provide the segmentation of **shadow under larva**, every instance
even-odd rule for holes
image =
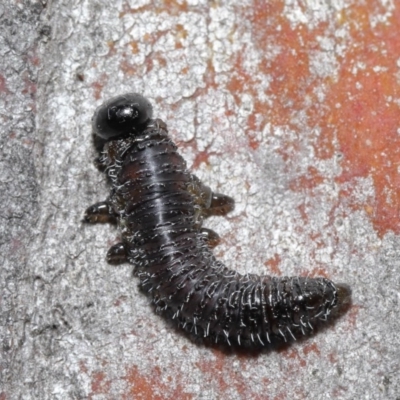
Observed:
[[[118,223],[121,234],[121,242],[111,247],[107,254],[107,260],[114,264],[128,261],[133,264],[143,291],[151,296],[157,311],[176,322],[177,326],[208,343],[256,349],[293,341],[313,333],[316,325],[323,321],[331,322],[349,307],[351,300],[351,290],[347,284],[335,284],[326,278],[280,277],[241,274],[228,268],[214,257],[212,250],[218,243],[220,237],[213,231],[203,227],[203,220],[212,215],[225,215],[233,209],[235,203],[231,197],[214,192],[187,169],[186,164],[168,134],[166,124],[159,119],[152,119],[152,107],[148,100],[135,92],[111,98],[97,109],[92,122],[96,148],[102,151],[96,165],[108,176],[111,186],[110,196],[105,200],[86,209],[84,221],[89,223],[104,222]]]

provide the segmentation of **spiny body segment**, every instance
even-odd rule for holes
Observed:
[[[112,188],[109,198],[88,208],[85,214],[85,222],[117,222],[121,230],[121,242],[111,248],[106,257],[112,263],[128,261],[133,264],[140,279],[141,288],[151,295],[157,310],[176,320],[179,326],[197,336],[238,346],[258,347],[275,343],[290,341],[312,332],[314,323],[327,318],[333,310],[350,301],[350,288],[344,284],[336,285],[326,278],[282,277],[243,275],[229,269],[216,260],[210,248],[218,244],[218,234],[202,226],[203,219],[211,215],[224,215],[233,209],[233,198],[214,192],[189,172],[183,159],[178,153],[176,146],[168,135],[166,124],[158,119],[152,119],[152,108],[148,100],[135,92],[113,98],[98,108],[93,118],[93,132],[104,146],[98,165],[110,178]]]

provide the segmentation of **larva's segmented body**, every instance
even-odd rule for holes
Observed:
[[[112,186],[111,195],[107,201],[95,204],[86,211],[85,218],[87,222],[117,221],[121,229],[122,242],[109,249],[108,258],[111,262],[131,261],[137,271],[142,288],[151,295],[158,310],[173,318],[180,326],[198,336],[230,344],[258,347],[281,341],[285,342],[310,333],[315,322],[326,319],[334,308],[350,301],[350,291],[347,285],[335,285],[326,278],[280,277],[242,275],[227,268],[215,258],[210,249],[217,241],[217,234],[202,227],[202,220],[209,215],[224,215],[232,209],[233,201],[230,197],[214,193],[187,170],[186,164],[168,135],[166,126],[161,120],[151,119],[152,108],[148,101],[138,94],[126,94],[112,99],[97,109],[93,121],[94,134],[106,141],[100,162],[110,179]]]

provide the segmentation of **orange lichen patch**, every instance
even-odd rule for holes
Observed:
[[[88,373],[88,369],[84,361],[82,359],[79,363],[79,370],[84,373],[86,374]]]
[[[362,307],[358,305],[353,305],[355,304],[351,305],[350,309],[347,315],[346,320],[353,329],[356,327],[357,320],[359,312],[360,311]]]
[[[312,234],[311,232],[309,236],[311,241],[317,245],[317,248],[321,248],[321,239],[322,237],[320,232],[313,232]]]
[[[254,137],[254,135],[248,133],[248,143],[250,148],[256,151],[260,144],[258,140]]]
[[[333,389],[332,394],[333,398],[338,398],[343,397],[346,392],[347,394],[348,388],[341,385],[339,385]]]
[[[211,153],[206,150],[204,151],[202,151],[196,152],[196,155],[192,165],[192,168],[197,170],[202,163],[209,164],[209,159],[211,155]]]
[[[386,24],[378,24],[374,29],[369,22],[370,9],[377,3],[371,0],[362,5],[351,7],[345,12],[350,28],[352,42],[358,44],[351,47],[342,62],[338,83],[332,86],[326,101],[330,111],[328,118],[331,128],[325,129],[324,134],[332,140],[335,130],[341,151],[344,155],[342,175],[338,178],[338,182],[349,182],[355,177],[372,177],[376,194],[375,204],[369,204],[367,210],[380,237],[391,230],[400,234],[399,212],[400,208],[400,175],[398,169],[400,157],[400,146],[399,121],[400,109],[398,101],[400,94],[400,86],[398,80],[399,67],[396,63],[400,56],[400,42],[397,34],[400,29],[400,5],[396,3],[396,8],[392,17]]]
[[[316,267],[317,268],[313,268],[310,272],[310,270],[304,271],[305,272],[304,276],[307,276],[312,278],[319,277],[323,277],[328,278],[328,275],[325,269]]]
[[[267,56],[257,63],[257,74],[250,74],[246,65],[246,51],[233,55],[231,80],[226,86],[239,102],[240,93],[246,92],[252,94],[254,100],[253,111],[247,122],[247,134],[250,146],[255,149],[260,145],[254,135],[268,122],[295,130],[311,128],[308,138],[313,140],[316,157],[324,159],[333,157],[338,150],[343,154],[341,176],[336,180],[340,184],[347,183],[358,177],[372,177],[376,195],[375,203],[368,204],[367,211],[380,237],[389,231],[400,233],[400,122],[400,97],[399,72],[400,44],[398,33],[400,29],[400,4],[396,4],[392,14],[385,22],[373,21],[371,15],[385,14],[385,10],[377,0],[369,0],[362,3],[349,6],[332,20],[309,27],[300,23],[292,25],[282,12],[284,5],[281,0],[266,5],[263,0],[254,0],[252,10],[242,9],[238,12],[251,21],[254,45]],[[328,55],[338,64],[337,75],[327,76],[313,72],[311,58],[314,53],[324,51],[317,37],[325,37],[344,48],[344,53]],[[323,177],[312,174],[292,183],[292,190],[312,187],[322,182]],[[335,37],[334,33],[340,25],[346,27],[346,35],[342,40]],[[269,104],[259,93],[260,87],[264,87],[264,93],[269,99]],[[287,152],[291,143],[283,142],[282,151]],[[318,87],[325,93],[325,100],[318,97]],[[313,127],[319,127],[320,134],[312,136]],[[355,204],[359,201],[350,193]]]
[[[319,173],[315,167],[309,167],[306,174],[299,177],[291,181],[289,184],[291,190],[298,192],[308,189],[311,189],[323,183],[324,179]]]
[[[251,93],[254,99],[253,112],[247,122],[247,136],[252,136],[252,131],[257,132],[263,128],[267,122],[277,125],[286,126],[296,129],[298,125],[297,118],[300,110],[310,119],[318,120],[315,104],[319,101],[314,87],[330,81],[330,78],[322,78],[310,72],[310,54],[321,47],[316,38],[323,35],[329,26],[325,23],[321,23],[313,29],[301,24],[293,28],[283,14],[283,1],[276,1],[266,5],[264,1],[254,0],[251,11],[245,10],[238,11],[251,21],[254,43],[260,53],[265,55],[256,66],[258,73],[253,75],[249,73],[246,67],[246,52],[234,55],[231,79],[227,86],[234,96],[239,96],[244,91]],[[250,137],[250,144],[252,148],[258,148],[258,142]],[[264,87],[264,93],[270,100],[266,101],[264,96],[260,96],[260,87]],[[331,155],[333,148],[332,144],[328,143]],[[271,108],[271,99],[273,103]]]
[[[294,393],[294,398],[299,399],[299,400],[302,399],[306,400],[310,398],[310,394],[308,390],[306,391],[303,387],[299,387],[301,388],[296,389]]]
[[[138,65],[130,62],[129,59],[129,55],[128,57],[125,53],[121,58],[120,64],[120,68],[123,73],[128,76],[132,76],[136,75],[141,71],[144,69],[142,65]],[[146,57],[144,65],[145,67],[146,72],[150,72],[153,68],[154,66],[153,59],[150,57]]]
[[[304,204],[299,205],[297,208],[300,214],[301,218],[304,223],[307,223],[309,219],[308,215],[306,211],[306,204],[302,203]],[[295,228],[298,229],[300,228]]]
[[[172,388],[161,382],[162,372],[159,367],[155,367],[150,375],[145,375],[141,374],[136,366],[133,366],[128,372],[124,379],[128,382],[129,386],[128,392],[124,393],[121,398],[124,400],[129,400],[133,399],[140,400],[145,400],[149,399],[154,400],[161,400],[176,399],[189,400],[193,398],[192,394],[185,393],[183,386],[179,383],[176,388]],[[174,380],[170,376],[166,378],[170,382]]]
[[[91,86],[93,88],[94,92],[94,98],[97,100],[101,98],[102,96],[102,91],[108,79],[108,75],[104,73],[103,73],[97,81],[92,83]]]
[[[109,49],[109,51],[107,55],[109,57],[116,54],[116,48],[115,41],[109,40],[108,42],[107,40],[107,45]]]
[[[97,372],[95,372],[92,377],[91,387],[91,391],[88,396],[89,399],[92,399],[94,395],[102,394],[106,394],[109,392],[111,384],[111,380],[107,380],[106,377],[105,373],[101,371]]]
[[[303,353],[307,356],[311,353],[315,353],[318,357],[320,355],[320,351],[316,343],[310,343],[312,344],[308,344],[304,345],[303,349]]]
[[[154,4],[146,5],[139,7],[135,8],[131,8],[128,2],[124,3],[123,10],[119,15],[120,18],[124,17],[124,15],[129,14],[140,14],[146,11],[150,10],[156,13],[167,12],[170,16],[178,15],[183,12],[188,12],[189,7],[186,1],[172,0],[164,0]]]
[[[285,27],[284,34],[281,41],[282,50],[274,59],[262,65],[264,72],[269,74],[272,78],[270,86],[268,91],[274,96],[274,105],[272,115],[274,123],[281,125],[290,124],[295,110],[299,110],[305,107],[305,98],[312,96],[311,91],[312,89],[309,84],[310,79],[309,54],[302,47],[298,40],[301,38],[306,41],[312,39],[306,37],[304,29],[297,29],[297,32],[291,31],[290,27]],[[287,42],[286,41],[291,43],[291,47]]]
[[[367,205],[364,206],[364,209],[366,213],[370,216],[372,216],[373,215],[375,211],[374,207],[371,207],[373,206],[367,204]]]
[[[116,307],[119,307],[122,303],[126,301],[127,297],[127,296],[124,295],[119,297],[114,301],[113,305]]]
[[[132,54],[138,54],[139,52],[139,47],[137,42],[135,41],[133,41],[128,44],[130,45]]]
[[[178,40],[186,39],[188,35],[188,33],[187,31],[182,24],[177,24],[175,28],[176,32],[176,36]]]
[[[150,33],[145,33],[143,37],[141,38],[141,42],[152,46],[161,38],[166,36],[170,34],[170,30],[160,30]]]
[[[206,72],[205,76],[204,81],[205,79],[206,86],[203,90],[205,93],[205,91],[210,89],[214,89],[218,87],[217,83],[215,81],[215,75],[216,77],[215,69],[210,59],[209,61],[208,59],[207,64]]]
[[[234,72],[230,80],[227,84],[227,88],[233,95],[237,99],[239,99],[241,94],[247,89],[251,88],[251,84],[253,80],[251,76],[245,71],[243,67],[244,59],[243,54],[239,53],[235,55],[235,59],[232,64],[233,64],[233,70]]]
[[[35,95],[37,90],[37,86],[35,82],[34,82],[29,78],[28,74],[24,74],[23,76],[24,86],[21,92],[21,93],[31,95],[29,96],[33,96]]]
[[[329,361],[333,364],[336,364],[338,362],[338,358],[337,354],[332,352],[333,353],[329,353],[328,356]]]
[[[3,75],[0,74],[0,92],[3,93],[9,93],[9,90],[6,83],[6,80]]]
[[[257,83],[245,70],[243,65],[245,61],[243,54],[239,53],[235,55],[235,59],[232,63],[233,72],[230,80],[227,84],[227,88],[233,95],[237,102],[240,102],[240,97],[243,92],[249,92],[256,98],[255,88]],[[250,147],[255,150],[259,147],[259,141],[253,136],[255,135],[251,132],[258,131],[257,127],[256,118],[260,111],[259,109],[260,105],[256,100],[254,112],[248,117],[246,132]]]
[[[39,66],[41,61],[37,53],[37,49],[35,46],[28,51],[28,55],[27,59],[29,63],[35,66]]]
[[[155,53],[154,56],[153,55],[155,62],[156,60],[158,64],[161,68],[165,68],[167,66],[167,62],[166,58],[159,53]]]
[[[297,155],[298,155],[301,149],[301,140],[300,138],[297,138],[293,139],[285,139],[283,142],[284,146],[276,150],[276,153],[280,155],[283,161],[285,161],[289,166],[291,162]]]
[[[242,370],[247,370],[249,366],[248,361],[251,356],[248,351],[242,356],[238,356],[236,355],[229,357],[224,353],[214,348],[213,353],[215,357],[214,361],[207,361],[195,363],[202,372],[209,386],[216,386],[221,396],[226,392],[231,391],[232,387],[244,398],[259,399],[265,399],[265,396],[260,396],[259,393],[254,393],[247,379],[240,373],[235,374],[232,370],[232,364],[234,360],[239,360]]]
[[[305,367],[307,363],[306,364],[306,360],[301,357],[297,349],[292,347],[285,347],[281,350],[278,351],[284,356],[289,360],[295,361],[293,362],[288,363],[287,368],[288,366],[289,371],[293,371],[297,370],[299,366],[301,367]]]
[[[271,274],[280,276],[282,273],[279,267],[281,260],[280,256],[277,254],[275,254],[273,258],[271,258],[264,263],[265,266],[268,267],[269,272],[271,272]]]
[[[229,387],[228,383],[225,379],[226,375],[222,372],[226,369],[226,365],[228,361],[227,357],[219,352],[214,350],[213,352],[216,358],[216,361],[208,361],[200,362],[196,363],[197,367],[201,370],[206,377],[213,382],[216,382],[218,386],[218,389],[222,392],[226,391]]]
[[[206,146],[205,149],[200,151],[198,148],[198,143],[195,138],[187,141],[177,140],[175,142],[179,148],[191,148],[195,157],[192,164],[190,168],[194,170],[198,169],[200,165],[204,163],[208,166],[211,164],[209,160],[211,156],[220,156],[220,152],[210,151],[210,146]],[[173,130],[172,133],[173,135]]]
[[[175,15],[179,14],[183,12],[187,12],[188,10],[188,5],[186,1],[182,0],[162,0],[161,3],[160,9],[163,11],[168,10],[168,11],[171,15]]]
[[[122,12],[119,13],[119,18],[123,18],[126,14],[140,14],[144,12],[153,8],[153,6],[151,5],[146,5],[139,7],[132,9],[134,8],[130,8],[130,6],[128,2],[124,2],[122,6]]]
[[[287,400],[287,393],[285,392],[280,392],[280,393],[273,397],[272,400]]]
[[[144,64],[139,64],[131,63],[130,56],[124,53],[120,63],[120,67],[121,71],[123,71],[125,75],[137,75],[142,72],[143,74],[151,72],[156,66],[161,69],[167,67],[167,61],[163,54],[159,52],[155,52],[148,55],[145,59]]]

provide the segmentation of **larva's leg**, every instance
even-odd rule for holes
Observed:
[[[205,208],[202,213],[205,218],[214,215],[219,216],[223,216],[231,212],[234,208],[234,199],[229,196],[223,194],[217,193],[212,193],[211,202],[209,208]]]
[[[189,191],[193,194],[195,198],[195,202],[199,209],[199,220],[201,217],[206,218],[213,215],[223,216],[233,210],[234,206],[234,202],[233,198],[223,194],[213,192],[210,187],[204,184],[194,175],[192,175],[192,181],[189,187]]]
[[[101,172],[105,172],[106,166],[102,161],[102,157],[100,156],[98,157],[96,157],[93,161],[93,163],[97,169]]]
[[[210,229],[206,228],[201,228],[200,230],[200,234],[204,237],[209,248],[213,248],[217,246],[219,244],[220,240],[220,238],[218,234],[214,231]]]
[[[83,222],[92,223],[111,223],[116,224],[118,215],[114,211],[110,203],[106,199],[106,201],[99,202],[87,208],[84,215]]]
[[[125,247],[123,243],[121,242],[112,246],[108,251],[106,257],[107,262],[111,264],[120,264],[128,261],[127,258],[127,252]]]

